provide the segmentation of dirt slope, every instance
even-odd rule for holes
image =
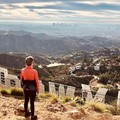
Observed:
[[[65,104],[57,103],[52,104],[49,100],[45,100],[41,99],[40,100],[35,102],[36,110],[36,115],[38,116],[38,120],[120,120],[120,116],[112,116],[111,114],[105,113],[98,113],[94,111],[90,108],[85,109],[71,106],[69,103]],[[16,99],[12,97],[5,97],[1,95],[0,98],[0,120],[30,120],[30,118],[25,119],[24,117],[24,113],[22,112],[23,106],[23,102],[25,101],[18,99]]]

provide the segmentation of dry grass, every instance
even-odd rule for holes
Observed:
[[[115,101],[117,100],[113,101],[110,103],[109,104],[111,105],[107,106],[107,109],[112,113],[110,114],[116,115],[120,115],[120,108],[117,107],[117,101]]]
[[[117,101],[114,101],[108,104],[106,104],[98,102],[92,101],[94,102],[87,102],[85,103],[82,98],[78,97],[76,97],[73,99],[69,96],[62,97],[58,97],[57,95],[49,93],[40,93],[42,94],[38,94],[37,98],[39,99],[43,99],[43,100],[47,99],[51,102],[50,103],[54,104],[58,102],[63,103],[67,103],[73,107],[77,107],[79,105],[84,105],[81,107],[85,108],[89,108],[89,107],[93,108],[94,111],[102,113],[106,113],[104,112],[110,113],[114,115],[120,115],[120,109],[118,109],[117,104],[116,106]],[[1,94],[6,95],[21,96],[23,96],[23,90],[21,89],[15,88],[13,88],[9,90],[5,89],[2,89],[0,90]]]
[[[48,99],[58,97],[54,94],[48,93],[40,93],[38,96],[38,98]]]
[[[103,113],[107,111],[106,106],[104,103],[96,102],[89,102],[84,106],[87,107],[92,107],[96,112],[100,112]]]
[[[58,103],[58,101],[59,101],[57,97],[53,98],[50,100],[51,105],[52,104]]]
[[[72,101],[72,98],[69,96],[65,96],[62,100],[63,103],[66,103]]]
[[[80,105],[84,105],[85,104],[84,100],[80,97],[76,96],[78,97],[75,97],[73,101],[78,104]]]
[[[69,104],[73,107],[77,107],[77,103],[73,101],[72,100]]]

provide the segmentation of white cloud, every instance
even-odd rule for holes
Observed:
[[[82,1],[76,1],[76,3],[83,3],[88,4],[95,5],[103,3],[108,4],[120,4],[120,1],[118,0],[82,0],[84,1],[80,0]]]
[[[56,0],[54,3],[53,1],[47,2],[34,2],[22,3],[0,4],[0,18],[3,19],[7,19],[26,20],[55,20],[66,20],[73,21],[71,20],[84,21],[88,21],[88,22],[93,20],[94,21],[96,20],[97,22],[102,21],[107,22],[107,21],[111,22],[115,22],[116,20],[119,24],[120,22],[120,10],[113,7],[112,9],[103,9],[101,8],[97,10],[93,9],[91,10],[92,7],[90,6],[90,9],[81,9],[82,4],[89,5],[93,5],[97,7],[98,4],[104,3],[104,5],[120,5],[119,2],[119,0],[96,0],[98,1],[94,0],[71,0],[71,4],[69,5],[67,1],[68,0],[62,1],[58,1]],[[75,8],[75,6],[72,6],[72,2],[75,3],[82,3],[80,7],[79,5],[78,8]],[[43,7],[42,9],[39,9],[39,7]],[[38,7],[37,9],[34,8]],[[29,8],[30,6],[31,8],[31,9]],[[45,7],[48,6],[50,7]],[[58,8],[56,7],[59,6]],[[53,5],[53,9],[52,7]]]
[[[51,5],[55,5],[63,3],[59,1],[55,1],[57,2],[39,2],[25,3],[19,3],[21,4],[17,3],[12,4],[15,5],[22,7],[27,6],[40,6]]]

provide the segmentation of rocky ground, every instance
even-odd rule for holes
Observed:
[[[105,113],[100,113],[96,112],[91,108],[75,107],[70,104],[71,103],[62,104],[58,102],[50,102],[50,100],[40,99],[40,100],[35,102],[36,112],[37,117],[38,115],[38,120],[120,120],[120,116],[112,116],[111,114]],[[30,120],[30,118],[25,119],[24,116],[23,107],[23,103],[24,103],[23,99],[16,99],[12,97],[6,97],[1,95],[0,98],[0,120]]]

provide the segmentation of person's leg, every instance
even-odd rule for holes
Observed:
[[[31,111],[31,116],[34,116],[35,107],[34,106],[35,99],[36,95],[36,91],[31,91],[30,94],[30,99]]]
[[[25,98],[24,103],[24,107],[25,113],[25,117],[27,117],[28,109],[28,105],[30,94],[30,92],[26,90],[24,90],[24,100]]]

